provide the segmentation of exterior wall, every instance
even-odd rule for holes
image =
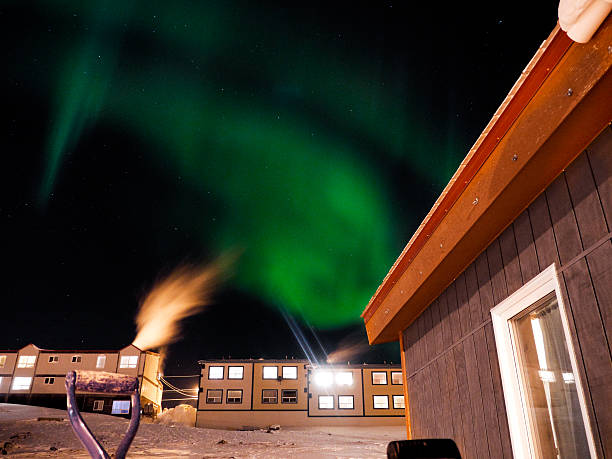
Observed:
[[[286,427],[329,426],[381,426],[404,425],[403,417],[366,417],[362,416],[356,417],[341,416],[335,417],[324,417],[308,416],[306,411],[244,411],[240,412],[220,411],[197,411],[196,420],[196,427],[200,427],[232,429],[243,429],[260,428],[276,424]]]
[[[66,392],[65,387],[65,373],[64,375],[54,376],[35,376],[32,383],[31,392],[33,394],[62,394],[65,396]],[[53,380],[53,383],[45,384],[45,380]]]
[[[566,306],[581,379],[583,383],[598,456],[612,458],[612,353],[612,129],[608,127],[459,277],[402,334],[412,438],[444,437],[456,440],[463,457],[512,457],[512,453],[496,348],[489,310],[553,263],[557,263],[564,302]]]
[[[391,375],[392,371],[402,371],[398,369],[392,370],[381,368],[368,368],[363,370],[363,390],[364,414],[367,416],[404,416],[405,409],[393,409],[393,395],[399,396],[404,396],[404,391],[403,384],[392,384],[392,380]],[[389,409],[384,409],[374,408],[374,395],[382,395],[388,397]],[[387,376],[387,384],[383,385],[373,385],[372,372],[384,372]]]
[[[69,371],[78,370],[107,371],[114,372],[117,364],[117,353],[89,352],[82,352],[72,351],[68,352],[62,351],[57,352],[41,351],[40,353],[36,370],[37,375],[65,376]],[[106,356],[105,366],[102,368],[96,368],[97,358],[101,355]],[[74,356],[81,356],[81,362],[71,362]],[[51,356],[58,356],[58,362],[49,362]]]
[[[119,351],[119,357],[117,366],[115,372],[132,376],[140,376],[143,374],[145,361],[144,357],[145,353],[144,353],[134,346],[131,345],[124,348]],[[135,368],[121,368],[121,357],[125,356],[138,356],[138,362]]]
[[[334,425],[400,425],[404,423],[404,409],[376,410],[365,411],[363,401],[364,388],[363,379],[364,371],[361,365],[312,368],[306,360],[245,360],[247,361],[202,361],[196,425],[202,427],[238,428],[259,428],[274,424],[289,426]],[[390,406],[392,406],[392,394],[403,395],[403,385],[390,385],[391,370],[401,372],[401,367],[385,365],[380,367],[374,365],[367,371],[376,370],[387,372],[389,384],[376,386],[369,389],[369,395],[389,395]],[[345,386],[337,384],[335,378],[329,386],[320,386],[313,381],[318,370],[333,372],[350,372],[353,376],[353,384]],[[227,389],[242,389],[243,399],[241,404],[227,404]],[[334,409],[318,409],[318,395],[332,395],[334,399]],[[222,403],[206,403],[207,393],[211,389],[219,389],[223,391]],[[353,395],[353,409],[338,409],[338,395]],[[244,366],[243,380],[228,379],[228,370],[229,366]],[[262,391],[267,389],[277,390],[278,403],[262,403]],[[297,403],[282,403],[282,393],[284,389],[296,390]],[[278,379],[263,379],[263,368],[272,366],[278,367]],[[282,367],[297,367],[297,379],[282,378]],[[210,366],[224,368],[223,379],[209,379]]]
[[[6,358],[4,365],[0,367],[0,376],[11,376],[13,373],[16,364],[17,358],[18,353],[14,351],[0,351],[0,357],[5,356]]]
[[[336,368],[335,371],[350,371],[353,376],[353,382],[352,386],[339,386],[333,385],[328,388],[320,387],[311,379],[309,386],[309,390],[310,394],[308,410],[310,416],[322,416],[326,417],[335,416],[364,416],[363,393],[362,373],[361,369],[355,368]],[[352,410],[348,409],[340,409],[338,406],[338,396],[351,394],[354,398],[353,403],[354,407]],[[334,398],[334,409],[319,409],[319,395],[332,395]]]
[[[204,366],[201,370],[200,390],[198,404],[198,409],[203,410],[211,410],[215,411],[222,410],[251,410],[251,390],[253,378],[253,363],[211,363]],[[222,397],[222,403],[218,404],[210,404],[206,403],[207,389],[219,389],[223,390]],[[227,390],[240,389],[243,395],[241,404],[227,404]],[[224,379],[208,379],[209,366],[224,366]],[[228,379],[228,366],[243,366],[243,379]]]
[[[11,384],[12,378],[9,374],[8,376],[5,375],[1,376],[0,377],[0,394],[4,394],[8,393]],[[4,400],[3,396],[0,400]]]
[[[33,377],[35,373],[37,364],[39,363],[39,349],[35,346],[31,344],[19,350],[17,357],[17,362],[14,368],[13,377]],[[35,362],[33,368],[18,368],[19,358],[23,356],[35,356]],[[30,393],[32,386],[28,389],[18,390],[13,390],[12,387],[9,389],[9,393],[19,394],[23,394],[25,395]]]
[[[306,364],[303,360],[294,362],[278,363],[255,363],[253,370],[253,403],[252,408],[256,410],[301,410],[303,411],[307,409],[307,399],[308,395],[307,388],[307,377]],[[282,367],[297,367],[297,379],[281,379],[279,380],[263,379],[263,368],[266,366],[278,366],[278,375],[282,376]],[[278,389],[278,404],[264,404],[262,401],[262,389]],[[297,403],[293,404],[282,403],[281,396],[283,389],[292,389],[297,391]]]
[[[144,352],[142,358],[144,367],[142,376],[140,379],[140,392],[143,399],[143,405],[146,403],[151,402],[156,405],[158,409],[161,409],[161,403],[163,392],[163,385],[158,379],[158,374],[160,371],[160,364],[161,358],[159,354],[148,352]]]

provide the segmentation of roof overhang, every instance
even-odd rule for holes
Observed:
[[[542,45],[489,123],[387,275],[362,314],[370,343],[374,344],[398,340],[400,332],[413,322],[542,191],[559,175],[612,120],[612,104],[608,102],[612,94],[612,76],[610,69],[612,62],[612,18],[608,17],[588,44],[574,43],[557,27]]]

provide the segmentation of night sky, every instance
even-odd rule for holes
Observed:
[[[167,374],[197,373],[196,359],[305,356],[288,323],[301,331],[317,357],[336,349],[342,341],[366,340],[361,314],[380,282],[527,63],[555,26],[557,2],[426,3],[377,1],[304,3],[244,2],[67,1],[4,1],[0,7],[0,32],[3,44],[1,150],[0,251],[3,267],[0,348],[17,349],[31,342],[45,348],[115,349],[128,345],[135,336],[134,317],[140,300],[157,279],[181,263],[207,262],[229,250],[241,252],[232,274],[203,313],[185,321],[183,339],[169,349]],[[377,346],[358,360],[399,362],[398,344]]]

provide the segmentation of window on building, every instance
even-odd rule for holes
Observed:
[[[113,400],[111,414],[129,414],[130,410],[130,401],[128,400]]]
[[[228,404],[238,404],[242,403],[242,397],[243,391],[240,389],[228,389],[227,391],[226,400]]]
[[[278,377],[278,367],[276,366],[264,366],[263,369],[263,379],[277,379]]]
[[[334,409],[334,396],[332,395],[319,395],[318,398],[318,408],[321,409]]]
[[[81,363],[82,359],[83,358],[79,355],[75,355],[77,356],[72,356],[72,363]]]
[[[335,376],[336,384],[338,385],[342,385],[351,386],[353,383],[353,373],[351,372],[336,372]]]
[[[22,355],[24,356],[20,356],[17,364],[17,368],[33,368],[35,364],[36,358],[36,356],[26,355]]]
[[[317,386],[324,387],[330,387],[333,383],[333,373],[329,371],[321,370],[317,370],[314,374],[314,381]]]
[[[30,389],[31,384],[32,380],[32,377],[14,377],[13,379],[12,386],[12,390],[26,390]]]
[[[207,392],[206,399],[206,403],[209,404],[218,404],[222,403],[223,391],[222,389],[208,389]]]
[[[552,265],[491,310],[508,417],[517,421],[509,426],[512,444],[516,457],[595,457],[594,445],[583,392],[577,369],[577,365],[555,266]]]
[[[229,366],[228,369],[228,379],[243,379],[244,370],[244,366]]]
[[[394,385],[402,385],[403,383],[402,372],[400,371],[392,371],[391,374],[391,384]]]
[[[45,377],[44,382],[44,384],[49,385],[50,385],[54,384],[55,380],[55,377]]]
[[[138,364],[138,358],[137,354],[132,356],[121,356],[120,363],[120,368],[137,368]]]
[[[7,356],[5,355],[0,355],[0,368],[4,368],[4,367],[6,363]]]
[[[106,363],[106,355],[98,355],[96,362],[96,368],[101,369],[99,368],[104,368]]]
[[[375,385],[386,385],[387,383],[387,372],[372,372],[372,384]]]
[[[276,389],[263,389],[262,392],[262,403],[265,404],[274,404],[278,403],[278,390]]]
[[[338,398],[338,408],[341,409],[354,409],[354,396],[352,395],[339,395]]]
[[[374,409],[388,409],[389,407],[389,399],[387,395],[374,395],[373,398],[373,405]]]
[[[208,378],[209,380],[214,379],[223,379],[224,377],[224,367],[222,366],[210,366],[209,369],[208,374]]]
[[[57,363],[59,360],[59,356],[49,356],[48,361],[50,363]]]
[[[297,366],[283,366],[282,369],[282,378],[285,379],[297,379]]]
[[[405,409],[405,405],[404,396],[402,395],[393,395],[393,408],[396,409]]]
[[[95,400],[93,406],[93,411],[103,411],[104,407],[104,400]]]
[[[293,404],[297,403],[297,390],[295,389],[283,389],[281,393],[281,402],[285,404]]]

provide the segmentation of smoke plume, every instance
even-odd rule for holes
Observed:
[[[331,364],[341,362],[347,362],[353,360],[368,351],[370,348],[367,342],[361,337],[350,336],[341,341],[337,349],[329,354],[327,357],[327,363]]]
[[[203,266],[179,266],[166,277],[156,283],[141,303],[136,319],[137,335],[133,343],[137,347],[142,350],[156,349],[166,346],[180,338],[180,321],[185,318],[199,313],[210,301],[213,292],[226,273],[234,257],[224,256],[212,264]]]

